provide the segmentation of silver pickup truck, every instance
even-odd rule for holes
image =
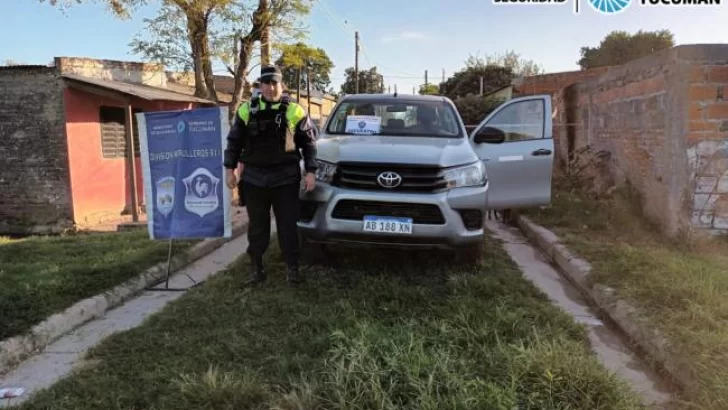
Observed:
[[[455,249],[469,261],[481,258],[486,211],[540,206],[550,203],[553,154],[551,100],[549,95],[526,96],[507,101],[492,112],[469,135],[452,101],[445,97],[432,96],[373,94],[357,94],[343,97],[336,105],[321,131],[317,146],[319,167],[315,191],[301,193],[302,211],[298,224],[302,250],[305,257],[321,256],[324,244],[356,244],[369,246],[424,247]]]

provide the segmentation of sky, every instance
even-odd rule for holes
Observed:
[[[430,83],[442,81],[443,69],[446,77],[463,68],[465,60],[471,55],[496,55],[511,50],[539,64],[548,72],[577,70],[581,46],[596,46],[612,29],[629,31],[669,29],[675,34],[676,44],[728,43],[728,6],[643,6],[635,0],[626,10],[615,15],[601,15],[582,0],[579,14],[574,13],[574,0],[567,0],[562,4],[494,4],[492,0],[370,0],[365,1],[317,0],[307,20],[308,44],[325,50],[335,65],[331,75],[331,86],[338,91],[344,79],[344,70],[355,65],[355,31],[359,32],[362,49],[359,59],[360,70],[375,66],[384,77],[385,87],[407,94],[423,83],[426,69]],[[0,26],[0,64],[8,58],[23,64],[48,64],[55,56],[65,56],[134,61],[143,61],[140,56],[132,54],[128,45],[132,38],[144,29],[144,18],[155,17],[158,1],[136,11],[130,20],[118,20],[98,1],[76,6],[64,13],[38,0],[5,0],[3,22]],[[215,71],[224,74],[222,67],[217,65]],[[255,68],[251,78],[260,72]]]

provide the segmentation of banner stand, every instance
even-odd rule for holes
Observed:
[[[141,112],[136,114],[139,138],[145,201],[148,215],[147,227],[151,240],[169,239],[166,279],[154,278],[157,282],[144,288],[150,291],[185,291],[201,285],[204,281],[197,281],[185,272],[181,272],[194,284],[184,287],[171,289],[169,284],[172,270],[173,239],[232,238],[232,221],[230,209],[231,193],[224,185],[225,173],[223,158],[227,135],[229,131],[228,108],[219,106],[171,111]]]
[[[157,287],[161,282],[161,280],[153,285],[145,288],[145,290],[152,291],[186,291],[190,289],[194,288],[204,283],[206,281],[197,281],[186,273],[184,273],[193,283],[193,285],[188,287],[180,288],[169,288],[169,281],[171,273],[171,264],[172,252],[173,238],[169,238],[169,243],[167,263],[167,270],[164,288]]]

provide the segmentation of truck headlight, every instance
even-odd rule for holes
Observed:
[[[481,186],[485,185],[487,180],[485,167],[482,161],[478,161],[468,165],[450,169],[444,171],[443,175],[447,183],[447,188]]]
[[[319,181],[328,183],[332,182],[334,176],[337,170],[337,166],[334,164],[319,160],[317,160],[318,169],[315,174],[316,180]]]

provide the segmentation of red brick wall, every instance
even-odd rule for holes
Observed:
[[[516,81],[514,91],[519,94],[545,94],[543,93],[553,94],[558,92],[565,87],[572,84],[586,80],[607,72],[611,69],[617,68],[615,67],[602,67],[584,70],[573,71],[553,73],[534,76],[525,77],[520,81]]]
[[[662,225],[667,233],[672,234],[684,229],[699,228],[713,231],[728,228],[728,108],[728,103],[719,98],[728,82],[728,45],[695,45],[671,48],[609,70],[605,73],[561,90],[555,96],[555,107],[562,112],[559,121],[576,123],[574,127],[563,127],[559,133],[560,154],[588,145],[597,150],[606,150],[610,155],[607,177],[617,183],[629,182],[643,195],[645,215]],[[572,119],[565,118],[570,111]]]

